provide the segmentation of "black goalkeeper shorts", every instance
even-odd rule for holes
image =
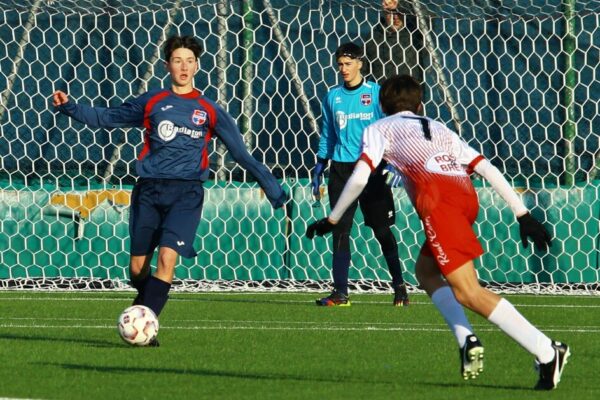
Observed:
[[[357,202],[353,203],[344,214],[338,223],[350,230],[352,225],[353,220],[357,205],[359,205],[364,217],[365,224],[375,230],[381,227],[391,226],[395,224],[395,208],[393,196],[391,188],[385,182],[385,178],[381,173],[386,164],[383,160],[371,175],[365,188],[359,197]],[[331,209],[334,208],[341,194],[346,183],[352,174],[354,169],[355,163],[348,163],[332,161],[330,171],[328,187]]]

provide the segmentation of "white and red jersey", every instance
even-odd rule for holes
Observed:
[[[427,215],[442,202],[459,205],[468,197],[477,198],[469,175],[473,169],[484,157],[460,138],[457,134],[439,122],[420,116],[408,111],[403,111],[375,122],[365,129],[361,159],[369,164],[372,170],[384,159],[396,168],[402,176],[405,189],[421,218]]]
[[[369,175],[383,158],[401,174],[404,186],[423,224],[426,241],[420,253],[434,258],[441,272],[446,275],[482,254],[483,250],[472,227],[476,220],[479,208],[478,198],[469,176],[474,170],[483,177],[506,202],[518,217],[528,211],[522,201],[499,171],[478,152],[461,139],[457,134],[440,123],[405,111],[390,116],[373,123],[365,129],[361,156],[337,203],[328,218],[335,223],[358,196],[368,181]]]

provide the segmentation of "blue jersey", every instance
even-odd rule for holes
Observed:
[[[98,128],[145,127],[144,145],[136,162],[136,170],[139,177],[190,180],[205,180],[208,170],[208,145],[213,134],[223,142],[236,162],[246,169],[256,178],[271,202],[283,196],[283,190],[276,180],[266,167],[251,156],[246,149],[240,132],[233,118],[220,106],[196,90],[184,95],[178,95],[168,89],[147,92],[117,107],[91,107],[70,101],[59,107],[59,111],[91,127]]]
[[[379,105],[380,85],[365,80],[361,85],[355,88],[349,89],[342,85],[335,86],[327,94],[322,105],[322,126],[317,157],[324,159],[329,159],[340,162],[355,162],[361,156],[363,131],[365,127],[385,116]]]

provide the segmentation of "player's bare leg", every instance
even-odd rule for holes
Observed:
[[[133,301],[133,305],[139,305],[143,304],[144,289],[150,277],[150,264],[153,254],[150,254],[139,256],[131,256],[129,268],[131,285],[137,289],[138,293]]]
[[[479,283],[477,275],[474,266],[473,261],[469,261],[446,276],[448,282],[452,288],[457,300],[464,306],[486,318],[491,314],[501,299],[501,297],[487,289],[483,288]]]
[[[443,316],[447,324],[454,334],[458,343],[461,366],[460,372],[463,379],[475,379],[483,370],[483,363],[484,349],[480,341],[474,333],[461,305],[455,297],[451,289],[443,278],[433,258],[420,254],[416,262],[415,272],[421,288],[423,288],[431,298],[433,303]]]
[[[140,304],[145,305],[152,309],[158,317],[167,300],[173,277],[175,265],[179,254],[173,249],[166,247],[161,247],[159,250],[157,266],[154,275],[150,274],[150,264],[153,254],[138,256],[132,256],[130,262],[130,270],[132,285],[138,289],[138,294],[133,304]]]
[[[138,256],[130,256],[130,276],[133,280],[134,278],[139,279],[143,278],[149,274],[150,270],[150,263],[152,259],[153,254]]]
[[[150,277],[145,289],[144,304],[152,309],[158,317],[167,301],[174,273],[175,264],[177,263],[178,254],[175,250],[167,247],[160,247],[158,255],[157,267],[154,275]]]
[[[478,281],[473,262],[469,261],[445,277],[452,287],[457,300],[466,307],[486,318],[532,354],[536,356],[539,374],[539,379],[535,389],[545,390],[554,389],[560,380],[563,369],[570,354],[569,347],[565,344],[553,341],[535,327],[516,310],[510,302],[487,289],[481,287]]]
[[[436,264],[433,258],[420,254],[416,262],[415,271],[416,277],[419,282],[421,288],[425,290],[427,294],[431,297],[435,291],[447,285]]]
[[[161,247],[159,250],[157,266],[154,276],[150,274],[150,263],[153,254],[141,256],[131,256],[130,270],[132,281],[139,285],[138,294],[133,304],[141,304],[150,308],[158,317],[164,306],[167,302],[178,254],[175,250],[167,247]],[[147,345],[154,347],[158,347],[159,343],[156,338]]]
[[[177,251],[168,247],[160,247],[158,256],[157,269],[154,275],[157,278],[165,282],[172,283],[174,272],[175,265],[177,261],[178,255]]]

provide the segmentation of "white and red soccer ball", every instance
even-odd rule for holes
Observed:
[[[146,346],[157,336],[159,328],[159,322],[154,312],[148,307],[140,305],[134,305],[125,309],[119,317],[117,325],[121,338],[128,344],[136,346]]]

